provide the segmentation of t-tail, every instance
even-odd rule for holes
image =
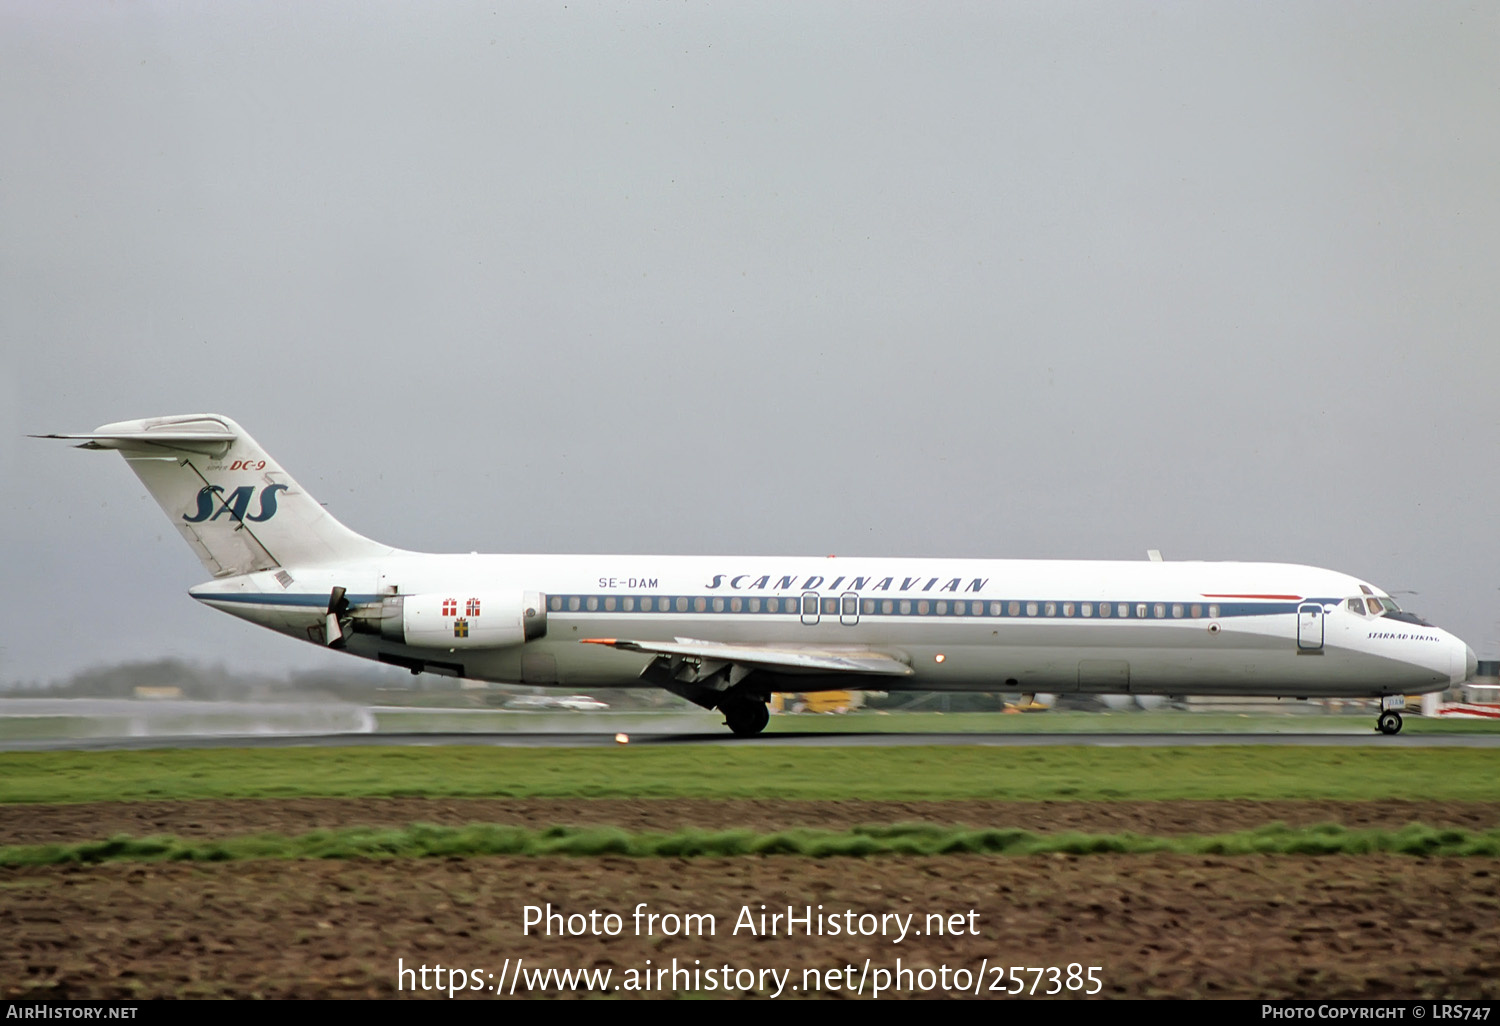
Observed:
[[[219,415],[197,413],[105,424],[91,433],[37,436],[79,441],[79,448],[118,450],[215,578],[293,566],[315,565],[384,555],[396,551],[346,529],[302,488],[234,421]]]

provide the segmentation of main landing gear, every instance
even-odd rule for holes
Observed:
[[[1381,733],[1387,735],[1395,735],[1401,731],[1403,724],[1403,718],[1399,712],[1392,710],[1386,710],[1379,713],[1376,729]]]
[[[766,727],[769,721],[769,710],[766,701],[752,696],[737,696],[724,700],[718,707],[725,717],[726,726],[737,736],[745,737],[757,735]]]

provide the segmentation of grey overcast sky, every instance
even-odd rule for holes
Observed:
[[[48,679],[112,661],[177,656],[259,670],[343,665],[342,659],[199,607],[184,592],[204,571],[120,459],[21,436],[168,413],[222,412],[236,419],[351,528],[401,547],[436,550],[1143,558],[1276,560],[1324,565],[1368,578],[1491,657],[1500,657],[1496,374],[1500,359],[1500,4],[1443,2],[633,3],[0,2],[0,607],[0,681]]]

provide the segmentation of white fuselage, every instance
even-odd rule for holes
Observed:
[[[1436,691],[1468,678],[1475,656],[1461,640],[1439,628],[1387,615],[1367,599],[1385,594],[1346,574],[1289,564],[771,557],[428,555],[392,550],[382,558],[263,571],[219,579],[191,590],[199,601],[280,632],[320,644],[331,589],[344,588],[354,609],[373,609],[388,596],[451,595],[460,616],[469,597],[538,592],[545,607],[545,635],[495,648],[403,644],[374,633],[350,633],[348,652],[422,670],[490,681],[567,686],[637,686],[653,655],[582,642],[587,639],[702,639],[738,645],[877,652],[910,666],[911,675],[896,679],[846,674],[789,675],[798,690],[850,688],[1286,696],[1381,696]]]

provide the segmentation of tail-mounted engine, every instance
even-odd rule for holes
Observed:
[[[378,607],[369,606],[355,614],[354,629],[362,633],[377,633],[386,639],[410,646],[449,649],[489,649],[513,646],[543,637],[546,633],[546,596],[538,592],[491,592],[476,594],[426,594],[386,596]]]

